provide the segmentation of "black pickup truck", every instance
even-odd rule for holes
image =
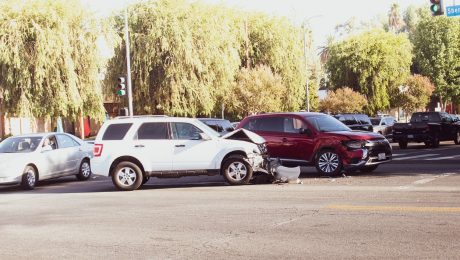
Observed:
[[[396,123],[393,127],[393,141],[398,142],[401,149],[406,149],[409,142],[424,142],[426,146],[435,148],[439,146],[440,141],[454,140],[455,144],[460,144],[460,125],[456,119],[448,114],[443,112],[417,112],[412,114],[410,123]]]

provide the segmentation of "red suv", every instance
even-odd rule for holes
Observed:
[[[270,113],[247,117],[237,126],[254,132],[265,138],[267,147],[271,158],[279,158],[284,165],[296,166],[307,165],[314,165],[320,174],[327,175],[337,175],[343,170],[351,171],[358,170],[365,172],[370,172],[376,169],[379,164],[391,161],[392,155],[392,149],[389,143],[382,135],[370,132],[353,131],[338,120],[328,115],[320,113]]]

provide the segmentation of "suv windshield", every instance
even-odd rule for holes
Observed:
[[[0,143],[0,153],[29,153],[35,151],[39,144],[42,138],[43,137],[13,137],[5,140]]]
[[[327,115],[323,115],[321,116],[309,116],[304,118],[319,131],[322,132],[347,131],[351,131],[352,130],[337,119],[331,116]]]

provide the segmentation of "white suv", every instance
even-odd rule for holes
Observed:
[[[111,176],[114,185],[121,190],[135,190],[148,181],[149,177],[162,177],[166,178],[187,176],[210,175],[222,174],[228,183],[233,185],[246,184],[250,181],[254,172],[267,172],[265,169],[267,160],[266,156],[265,139],[247,130],[238,130],[221,137],[212,129],[196,119],[160,116],[139,116],[135,117],[121,117],[105,122],[95,139],[94,150],[94,156],[91,160],[92,171],[96,175]]]

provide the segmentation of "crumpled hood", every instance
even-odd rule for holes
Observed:
[[[351,139],[356,140],[364,140],[379,139],[383,139],[385,138],[381,135],[377,133],[360,131],[337,131],[335,132],[328,132],[328,134],[334,135],[338,135],[348,137]]]
[[[251,131],[241,128],[226,134],[220,138],[224,139],[228,139],[245,141],[257,144],[262,144],[266,142],[264,138]]]

